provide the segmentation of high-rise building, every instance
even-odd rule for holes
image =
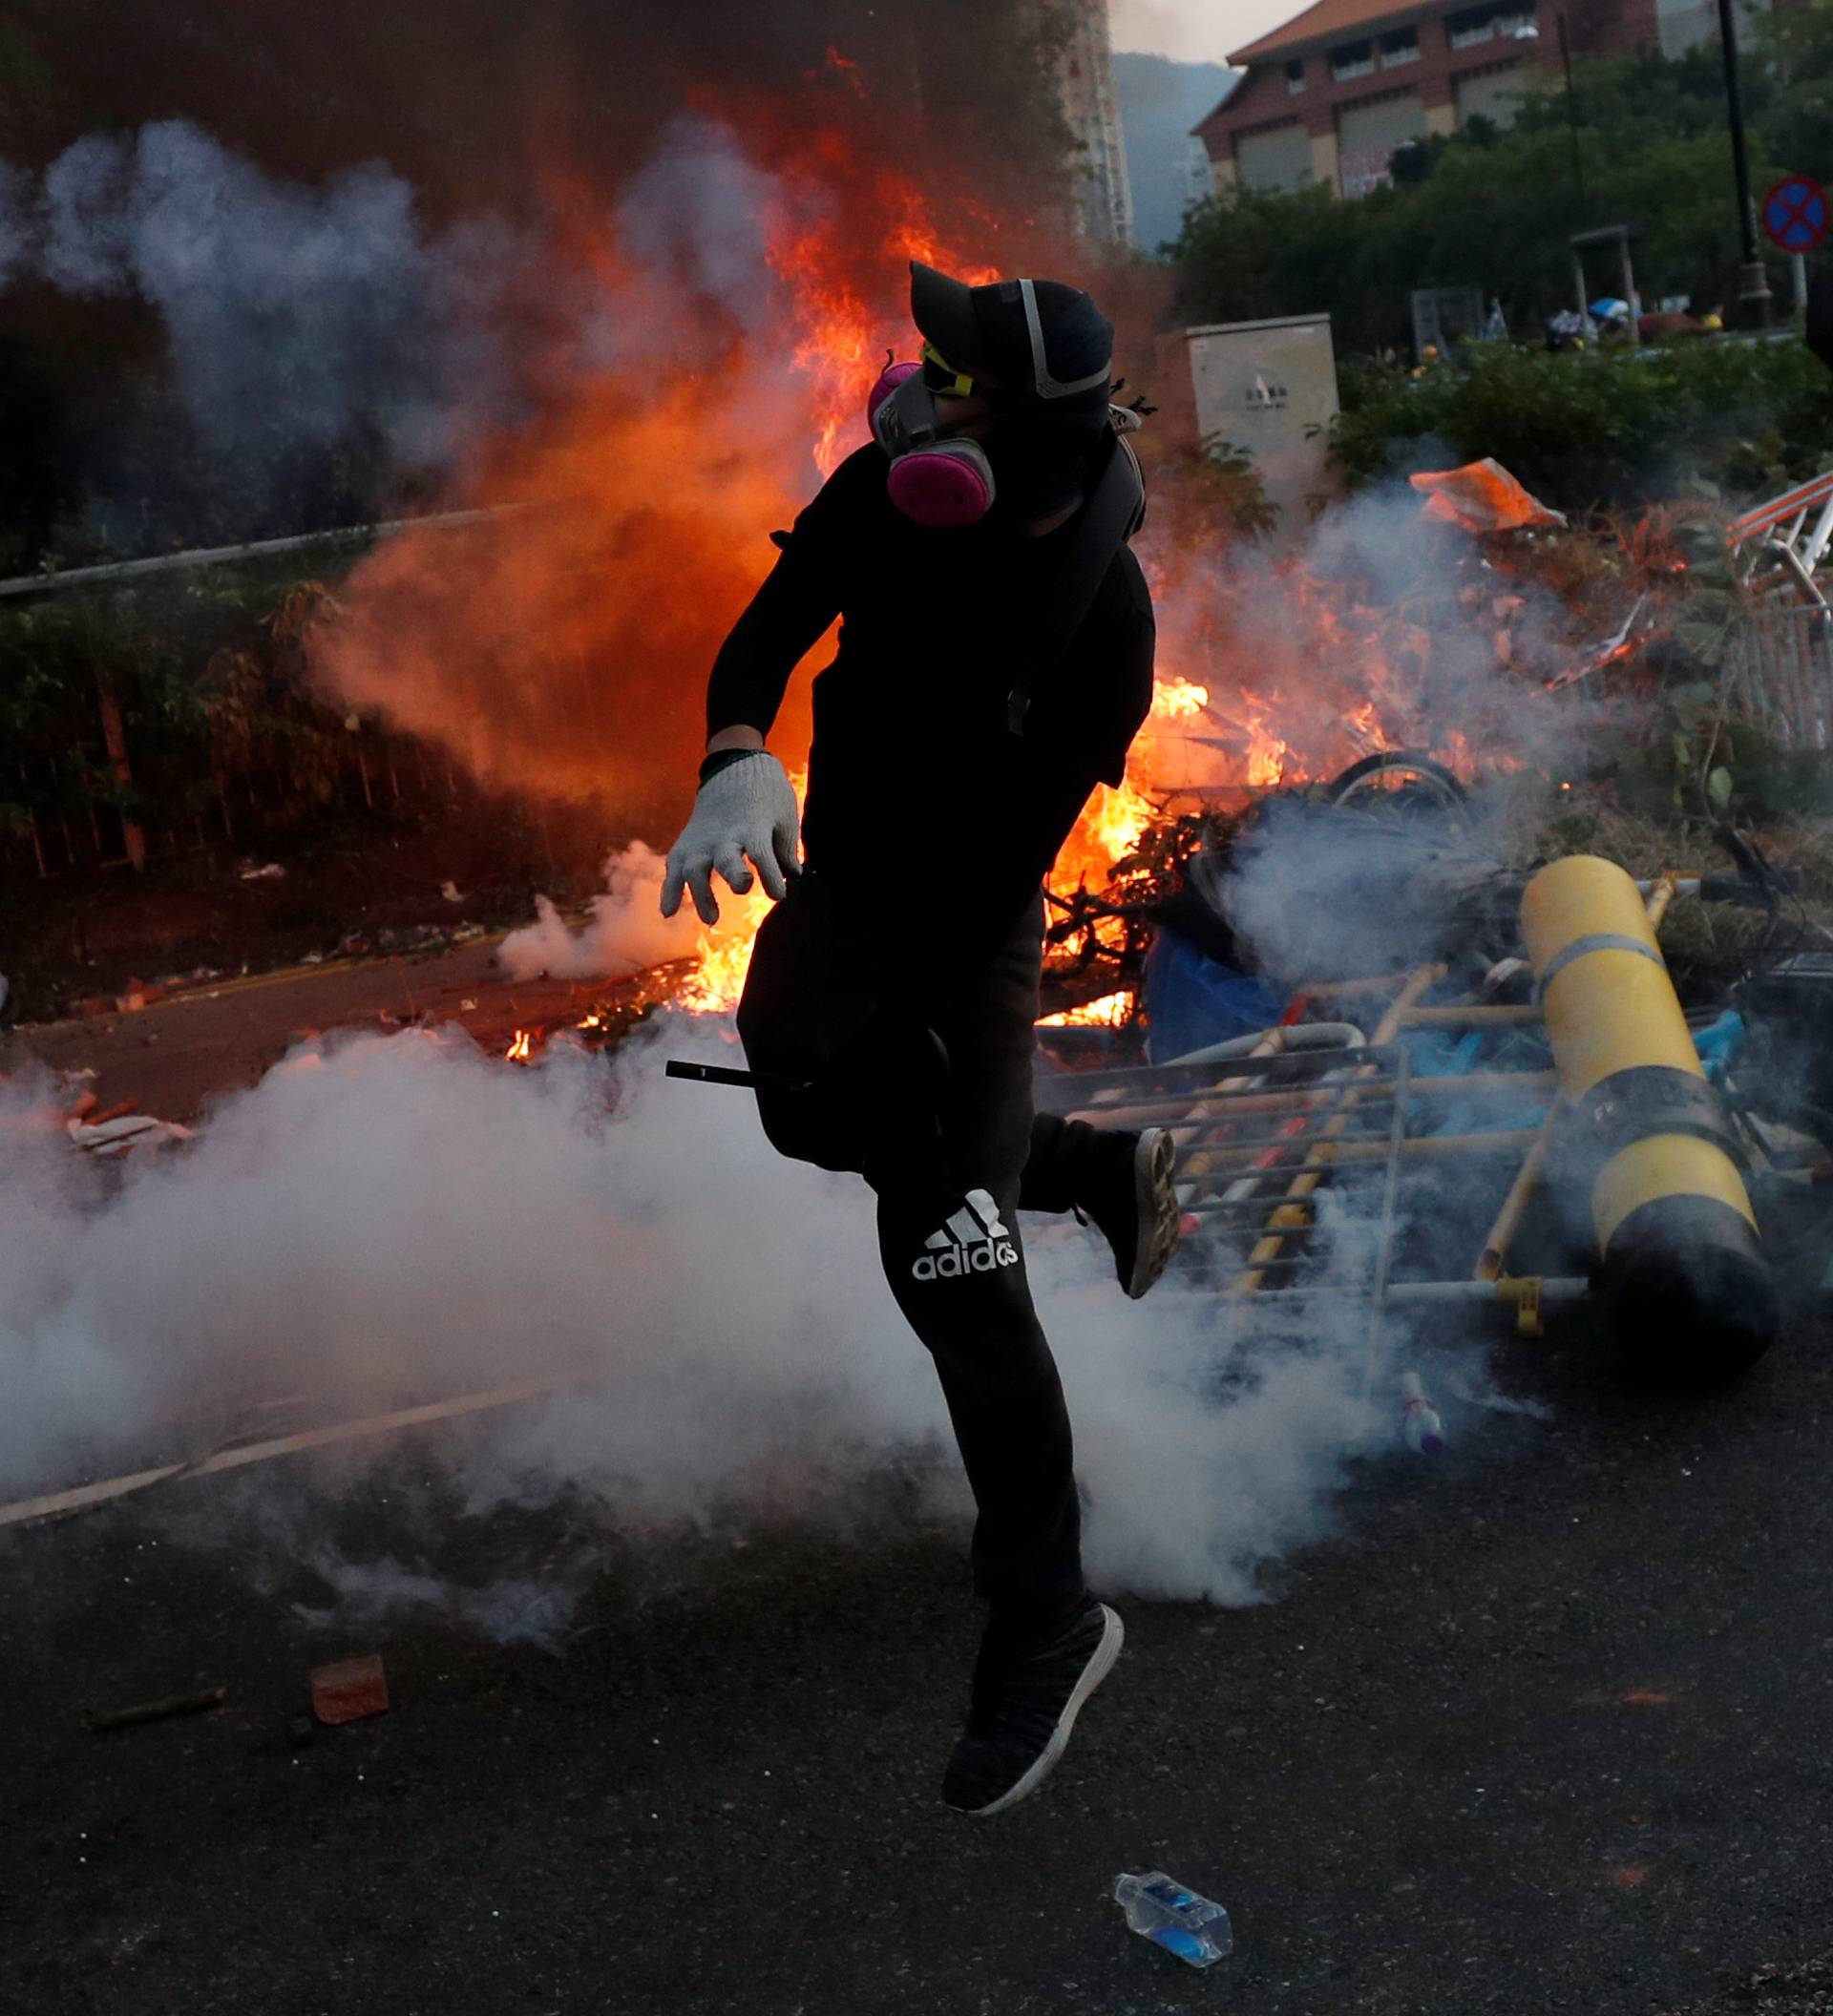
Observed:
[[[1095,242],[1127,247],[1132,242],[1133,210],[1114,77],[1107,0],[1072,0],[1068,37],[1063,52],[1060,74],[1064,115],[1082,153],[1081,227]]]

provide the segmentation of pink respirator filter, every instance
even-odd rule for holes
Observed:
[[[892,465],[887,478],[890,498],[898,511],[921,526],[938,529],[962,527],[974,523],[987,513],[992,495],[978,454],[946,443],[935,448],[899,456]]]
[[[868,397],[866,418],[868,432],[875,431],[875,417],[884,401],[908,378],[921,369],[920,363],[906,360],[889,363],[876,380]]]

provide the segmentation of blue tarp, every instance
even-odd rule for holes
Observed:
[[[1285,992],[1208,957],[1179,934],[1161,928],[1148,957],[1145,977],[1148,1060],[1160,1063],[1199,1048],[1276,1024],[1287,1003]]]

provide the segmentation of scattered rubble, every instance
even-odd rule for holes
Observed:
[[[139,1703],[110,1710],[84,1709],[81,1712],[83,1723],[93,1732],[101,1732],[209,1711],[221,1705],[227,1697],[227,1687],[213,1687],[180,1691]]]
[[[106,1158],[121,1155],[137,1148],[169,1146],[195,1139],[194,1129],[151,1116],[116,1108],[94,1124],[75,1118],[67,1122],[67,1130],[74,1146]]]
[[[383,1658],[373,1652],[316,1669],[310,1675],[312,1710],[319,1723],[335,1726],[385,1712],[390,1707]]]

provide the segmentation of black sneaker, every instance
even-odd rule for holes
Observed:
[[[1042,1783],[1061,1757],[1083,1705],[1113,1666],[1124,1639],[1122,1622],[1111,1608],[1093,1601],[1052,1639],[1011,1659],[990,1661],[984,1651],[975,1678],[975,1699],[966,1732],[957,1745],[945,1772],[941,1797],[950,1808],[978,1816],[990,1816],[1022,1800]]]
[[[1111,1173],[1097,1194],[1078,1201],[1107,1240],[1114,1254],[1117,1276],[1125,1292],[1135,1300],[1145,1295],[1163,1274],[1180,1236],[1181,1215],[1174,1186],[1174,1144],[1169,1129],[1151,1126],[1135,1136],[1116,1135],[1116,1153],[1112,1159]]]

